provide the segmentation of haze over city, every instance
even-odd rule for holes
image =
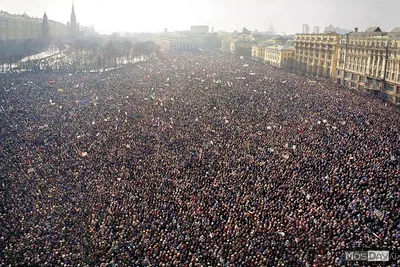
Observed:
[[[302,0],[196,0],[144,1],[46,0],[0,0],[0,266],[217,266],[372,266],[400,266],[399,182],[400,167],[400,0]]]
[[[396,26],[396,21],[400,7],[400,1],[396,0],[305,0],[301,1],[291,0],[274,1],[270,0],[251,0],[247,1],[229,0],[221,0],[215,1],[205,0],[191,1],[179,0],[159,1],[155,0],[143,1],[136,1],[116,0],[112,1],[79,0],[74,1],[77,17],[81,25],[94,25],[95,29],[101,33],[124,32],[159,32],[166,28],[171,31],[178,30],[188,30],[190,26],[202,24],[214,26],[216,30],[223,30],[227,31],[240,30],[244,27],[251,29],[266,30],[272,22],[276,31],[291,34],[301,32],[301,25],[305,23],[311,26],[318,26],[322,29],[330,24],[342,28],[351,29],[358,27],[363,30],[370,26],[380,26],[382,30],[389,31]],[[68,0],[60,0],[56,1],[40,0],[35,1],[27,0],[4,0],[0,5],[0,9],[12,13],[20,14],[25,13],[31,16],[42,17],[44,12],[48,13],[49,19],[66,23],[69,19],[72,1]]]

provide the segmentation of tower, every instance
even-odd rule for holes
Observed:
[[[275,32],[273,24],[271,23],[269,27],[268,31],[271,35],[275,35]]]
[[[78,35],[79,31],[79,24],[77,22],[76,16],[74,8],[74,3],[72,3],[72,8],[70,20],[70,27],[69,32],[71,37],[76,37]]]
[[[41,36],[43,41],[47,46],[50,40],[50,31],[48,19],[46,12],[45,12],[43,17],[41,26],[42,30],[42,36]]]
[[[305,34],[309,34],[309,25],[307,24],[303,24],[303,28],[302,33]]]

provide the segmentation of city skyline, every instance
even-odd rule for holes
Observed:
[[[400,10],[400,2],[395,0],[355,0],[350,3],[341,0],[337,1],[329,0],[306,0],[301,2],[293,0],[269,1],[252,0],[248,1],[234,1],[222,0],[212,3],[206,0],[200,0],[194,3],[188,3],[182,0],[159,1],[153,0],[135,4],[122,0],[115,0],[111,2],[99,3],[93,0],[79,0],[74,2],[77,19],[83,25],[94,25],[96,30],[101,33],[124,32],[161,32],[165,28],[171,31],[180,30],[189,30],[191,25],[207,25],[214,27],[216,31],[220,30],[229,31],[240,30],[245,27],[251,30],[266,31],[272,22],[277,32],[285,32],[289,34],[300,33],[303,24],[308,24],[312,30],[315,25],[322,29],[331,24],[337,27],[351,30],[357,27],[362,31],[371,26],[379,26],[382,30],[390,31],[400,23],[396,21],[396,10]],[[21,14],[25,13],[31,16],[40,17],[46,12],[50,20],[54,20],[64,23],[69,21],[72,3],[70,0],[51,1],[41,0],[32,1],[22,0],[6,1],[0,5],[0,9],[12,13]]]

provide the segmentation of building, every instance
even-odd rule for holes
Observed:
[[[9,61],[17,61],[24,57],[43,51],[52,39],[66,37],[67,35],[67,25],[55,21],[49,20],[46,13],[44,14],[43,19],[31,17],[25,14],[23,15],[15,15],[0,11],[0,62]]]
[[[269,46],[264,43],[260,43],[260,44],[252,46],[252,59],[259,61],[264,62],[265,58],[265,54],[266,48]]]
[[[337,82],[352,88],[365,90],[382,96],[389,101],[393,103],[400,104],[400,28],[396,28],[390,32],[382,32],[379,27],[370,27],[364,32],[359,32],[357,28],[352,32],[342,36],[338,53]]]
[[[155,43],[160,46],[160,47],[166,51],[189,51],[198,50],[199,48],[199,44],[195,41],[188,38],[175,36],[160,36],[155,39]]]
[[[272,35],[272,36],[276,34],[273,24],[271,23],[267,32],[269,34],[267,35]]]
[[[325,32],[335,32],[342,35],[346,34],[352,31],[342,28],[335,27],[332,25],[328,25],[330,26],[325,27]]]
[[[388,34],[387,56],[386,64],[385,83],[384,91],[387,96],[388,100],[400,106],[400,27],[396,27],[390,32]]]
[[[0,12],[0,41],[17,40],[36,39],[40,38],[42,34],[41,27],[41,20],[37,18],[33,18],[26,15],[27,14],[21,15],[15,15],[9,14],[5,12]]]
[[[285,36],[277,35],[273,37],[267,42],[270,43],[272,45],[277,45],[286,46],[288,42],[293,40],[293,36]]]
[[[207,25],[194,25],[196,26],[191,26],[191,32],[194,33],[200,34],[204,34],[209,32],[209,26]]]
[[[336,79],[337,69],[336,71],[338,50],[340,39],[340,35],[336,33],[325,33],[321,34],[296,34],[295,39],[295,50],[294,61],[296,68],[305,72],[319,76],[328,77]]]
[[[239,56],[251,57],[252,55],[252,47],[255,43],[254,41],[242,39],[239,39],[232,42],[231,41],[230,50],[231,53],[236,55]]]
[[[41,39],[44,33],[42,28],[45,27],[46,33],[48,28],[50,38],[53,38],[67,35],[67,26],[59,22],[48,20],[47,13],[44,14],[43,19],[35,18],[29,16],[25,14],[23,15],[15,15],[9,14],[5,12],[0,12],[0,41],[15,40]]]
[[[320,28],[318,26],[314,26],[313,34],[314,33],[315,34],[319,34],[320,32]]]
[[[293,63],[295,50],[293,47],[281,46],[282,45],[277,45],[275,46],[270,46],[265,48],[265,55],[264,60],[267,64],[268,63],[277,67],[291,67]]]
[[[307,24],[303,24],[302,31],[303,34],[308,34],[309,32],[309,25]]]
[[[225,38],[221,40],[221,50],[224,52],[230,52],[231,50],[231,42],[233,41],[229,40],[231,39]]]

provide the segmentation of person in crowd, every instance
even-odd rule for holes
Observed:
[[[0,141],[1,159],[0,265],[74,266],[79,265],[114,266],[328,266],[343,265],[344,250],[384,249],[399,251],[400,225],[399,217],[400,135],[400,110],[369,95],[343,87],[324,79],[301,76],[245,59],[223,54],[200,52],[169,55],[157,61],[140,63],[100,73],[22,73],[2,75],[0,81]]]

